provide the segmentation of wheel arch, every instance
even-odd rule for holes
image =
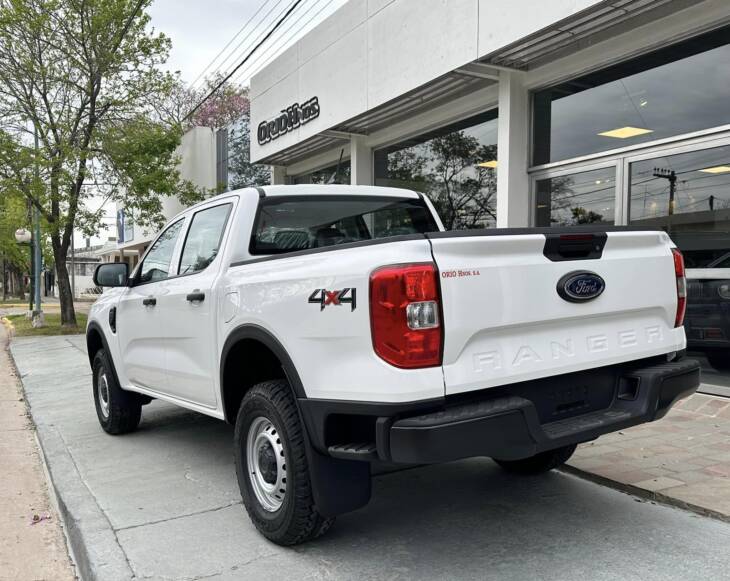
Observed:
[[[100,349],[104,349],[111,367],[111,371],[117,384],[120,385],[112,354],[110,350],[103,330],[98,322],[93,321],[88,324],[86,332],[87,353],[90,365],[93,370],[94,359],[96,354]]]
[[[234,329],[228,336],[222,349],[220,362],[220,398],[225,419],[229,423],[234,423],[241,401],[248,390],[255,384],[265,380],[281,378],[287,379],[298,407],[298,399],[306,397],[302,382],[291,358],[279,340],[265,328],[255,324],[244,324]]]

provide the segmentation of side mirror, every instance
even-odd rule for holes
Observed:
[[[96,269],[93,277],[94,285],[102,287],[116,287],[127,286],[129,277],[128,264],[125,262],[117,263],[101,263]]]

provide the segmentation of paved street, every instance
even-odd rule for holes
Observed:
[[[561,473],[522,479],[504,475],[490,460],[479,459],[404,471],[376,477],[372,504],[360,511],[340,518],[330,533],[319,541],[292,549],[277,547],[257,534],[241,506],[232,463],[232,429],[224,423],[157,402],[145,407],[140,431],[124,437],[109,437],[99,429],[92,404],[91,383],[82,336],[33,339],[17,338],[12,345],[54,482],[59,491],[81,569],[88,579],[195,579],[203,577],[218,579],[472,579],[615,580],[719,579],[727,576],[730,524],[649,502]]]

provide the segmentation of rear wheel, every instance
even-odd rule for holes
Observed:
[[[577,445],[575,444],[536,454],[528,458],[517,460],[501,460],[495,459],[495,462],[508,472],[520,474],[537,474],[549,471],[562,465],[570,458],[576,449]]]
[[[724,350],[722,351],[718,351],[708,352],[706,355],[709,362],[712,367],[719,371],[730,371],[730,350]]]
[[[293,545],[316,538],[328,530],[334,520],[320,515],[314,504],[309,468],[305,452],[304,436],[297,409],[288,384],[285,380],[274,380],[256,384],[245,394],[236,421],[234,439],[235,461],[239,486],[245,508],[257,529],[270,540],[281,545]]]
[[[141,416],[141,401],[137,394],[121,389],[116,380],[107,354],[104,349],[100,349],[94,356],[93,365],[93,385],[95,406],[100,425],[109,434],[118,435],[134,431],[138,426]]]

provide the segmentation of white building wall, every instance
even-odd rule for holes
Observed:
[[[301,103],[314,96],[318,97],[321,109],[320,117],[262,146],[252,139],[252,160],[256,161],[397,97],[465,64],[485,56],[550,24],[597,4],[599,0],[551,0],[547,3],[528,0],[495,1],[491,0],[351,0],[252,78],[251,87],[251,115],[253,127],[276,116],[284,108],[295,102]]]

